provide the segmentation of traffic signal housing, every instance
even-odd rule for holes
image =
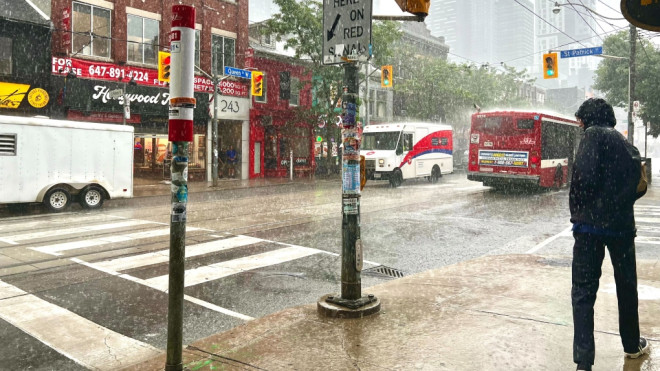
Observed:
[[[252,96],[257,96],[261,97],[263,93],[263,72],[257,71],[252,71],[251,74],[251,92]]]
[[[411,13],[418,16],[424,19],[428,14],[430,6],[430,0],[395,0],[397,4],[403,12]]]
[[[158,54],[158,80],[164,82],[170,82],[171,64],[171,54],[167,52],[159,51]]]
[[[548,53],[543,55],[543,79],[551,79],[558,78],[558,72],[557,53]]]
[[[392,67],[391,65],[381,66],[381,87],[386,88],[391,88],[393,84],[392,81]]]

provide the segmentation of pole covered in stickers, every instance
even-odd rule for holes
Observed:
[[[183,322],[185,242],[187,214],[188,187],[187,183],[188,171],[189,144],[193,139],[193,114],[196,102],[194,96],[194,87],[195,7],[175,4],[172,8],[172,27],[170,35],[171,65],[168,137],[172,145],[171,178],[170,258],[169,264],[168,317],[168,329],[166,371],[183,371],[182,353],[183,341]]]

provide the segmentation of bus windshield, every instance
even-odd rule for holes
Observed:
[[[361,149],[366,150],[395,150],[398,140],[400,132],[377,132],[373,133],[363,133],[363,140],[361,145]]]

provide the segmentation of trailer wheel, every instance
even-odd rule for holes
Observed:
[[[67,209],[70,203],[71,199],[71,195],[67,189],[63,188],[56,187],[49,190],[46,194],[43,200],[44,205],[49,211],[54,212],[61,212]]]
[[[82,207],[86,209],[97,209],[102,207],[104,200],[104,194],[101,188],[94,186],[89,186],[82,191],[79,195],[79,202]]]
[[[429,177],[429,181],[432,183],[437,183],[439,179],[442,176],[439,168],[436,164],[432,169],[431,176]]]
[[[395,169],[392,174],[390,180],[390,184],[393,188],[397,188],[401,185],[403,180],[402,177],[401,171],[399,169]]]

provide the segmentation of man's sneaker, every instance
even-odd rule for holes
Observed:
[[[641,337],[640,337],[639,341],[638,352],[632,353],[624,353],[627,358],[635,359],[640,357],[645,354],[649,354],[650,344],[645,338]]]

